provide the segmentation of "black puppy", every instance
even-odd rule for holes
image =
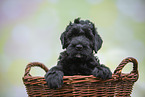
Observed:
[[[109,68],[105,66],[100,64],[98,58],[95,57],[93,53],[94,50],[96,54],[101,47],[102,45],[102,40],[100,36],[99,36],[93,23],[88,20],[81,20],[78,18],[74,20],[74,23],[70,23],[60,37],[63,48],[64,50],[66,47],[66,51],[62,52],[59,57],[59,62],[58,60],[57,66],[55,66],[48,71],[45,76],[45,78],[49,87],[54,89],[56,88],[60,88],[63,84],[63,76],[82,75],[93,75],[96,77],[98,77],[104,80],[112,77],[112,74]]]

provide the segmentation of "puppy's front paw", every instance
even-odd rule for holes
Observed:
[[[52,71],[50,70],[46,73],[45,78],[45,79],[49,88],[54,89],[62,87],[63,83],[63,74],[64,76],[63,72],[59,71]]]
[[[112,73],[109,68],[105,67],[101,68],[95,68],[92,73],[95,77],[98,77],[104,80],[111,78],[112,78]]]

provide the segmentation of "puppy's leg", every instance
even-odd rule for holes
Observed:
[[[112,73],[109,68],[104,65],[100,65],[100,66],[95,67],[93,71],[92,70],[92,74],[96,77],[98,77],[104,80],[111,78],[112,78]]]
[[[47,83],[49,88],[54,89],[62,87],[63,83],[63,77],[64,73],[61,71],[61,67],[57,66],[56,66],[52,68],[46,73],[45,78],[45,79]]]

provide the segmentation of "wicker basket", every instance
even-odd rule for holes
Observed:
[[[47,67],[40,63],[36,62],[31,63],[27,65],[23,79],[23,81],[26,87],[29,97],[39,97],[56,96],[60,96],[60,97],[64,96],[68,97],[69,96],[79,96],[98,97],[98,96],[102,97],[106,96],[105,97],[111,96],[112,97],[124,96],[127,97],[131,94],[134,82],[136,82],[138,79],[138,64],[135,58],[126,58],[121,62],[114,72],[114,73],[112,76],[112,78],[104,81],[97,78],[91,75],[89,76],[82,76],[78,75],[74,76],[65,76],[63,77],[64,81],[63,87],[59,89],[54,90],[48,88],[45,80],[44,77],[33,77],[29,74],[31,67],[37,66],[42,68],[43,69],[47,72],[48,71]],[[133,64],[133,69],[129,74],[125,74],[121,73],[122,70],[125,65],[130,62],[134,63]]]

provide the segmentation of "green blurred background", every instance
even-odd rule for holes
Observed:
[[[145,0],[0,0],[0,97],[27,97],[25,86],[23,84],[22,79],[26,65],[30,62],[41,62],[45,64],[49,68],[56,65],[59,54],[62,50],[59,38],[61,33],[64,31],[66,26],[77,17],[81,17],[83,19],[88,19],[95,23],[99,33],[104,41],[103,45],[101,49],[97,55],[103,64],[104,64],[111,68],[112,73],[118,65],[124,58],[129,57],[133,57],[137,59],[139,63],[139,72],[140,76],[138,81],[135,83],[134,88],[132,93],[132,97],[145,97],[145,41]],[[32,68],[31,73],[34,76],[42,76],[46,73],[42,69],[38,68]],[[132,69],[132,65],[129,64],[122,72],[129,73]]]

